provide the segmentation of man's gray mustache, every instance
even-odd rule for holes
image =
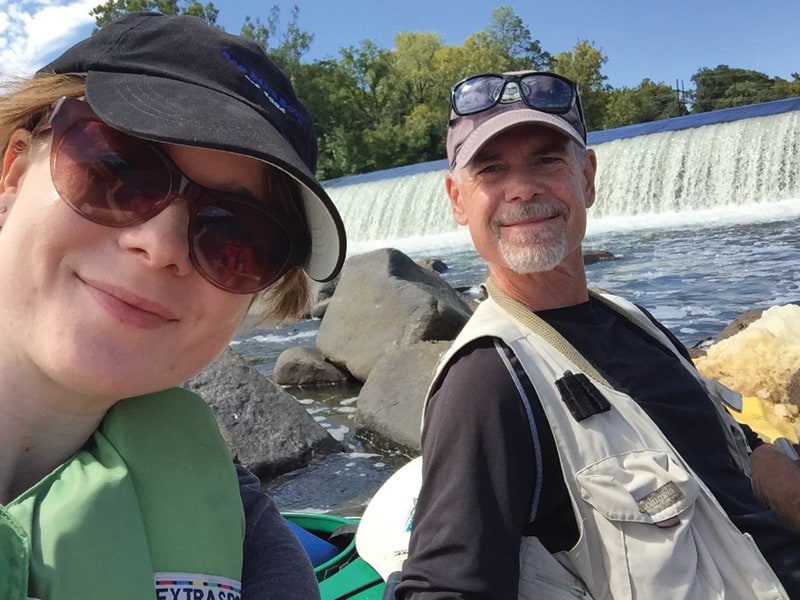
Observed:
[[[527,220],[532,219],[551,218],[560,216],[567,217],[567,210],[563,205],[556,203],[529,202],[515,206],[511,211],[496,217],[492,220],[496,225],[505,226],[512,225]]]

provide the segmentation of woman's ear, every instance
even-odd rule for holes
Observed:
[[[0,226],[2,226],[14,202],[23,174],[27,171],[30,161],[30,144],[32,135],[30,131],[23,129],[18,129],[12,133],[5,153],[3,157],[2,170],[0,174]]]

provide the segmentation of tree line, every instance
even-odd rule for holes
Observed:
[[[299,97],[314,114],[320,146],[317,177],[328,179],[444,158],[450,86],[464,77],[481,72],[498,72],[526,69],[549,70],[578,82],[589,131],[774,100],[800,95],[800,73],[793,73],[790,81],[751,70],[720,65],[713,68],[702,67],[690,78],[695,88],[686,92],[646,78],[636,87],[612,88],[602,70],[608,59],[594,43],[581,39],[571,50],[552,55],[532,35],[529,28],[509,5],[493,9],[487,28],[469,35],[461,46],[444,44],[439,34],[427,32],[400,32],[394,37],[395,49],[382,48],[369,39],[339,49],[339,57],[304,61],[315,36],[300,27],[300,10],[294,5],[282,26],[281,9],[275,4],[265,18],[246,16],[239,33],[255,40],[292,81]],[[218,10],[211,1],[204,5],[197,0],[109,0],[91,10],[97,29],[128,12],[151,9],[167,14],[190,14],[217,26]]]

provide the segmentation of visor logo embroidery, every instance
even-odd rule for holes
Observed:
[[[303,121],[297,109],[271,86],[256,72],[238,61],[226,50],[222,50],[220,54],[246,76],[248,80],[263,93],[266,98],[277,110],[286,115],[291,115],[298,124],[302,124]]]

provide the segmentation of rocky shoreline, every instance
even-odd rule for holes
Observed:
[[[186,386],[204,397],[213,408],[233,456],[253,470],[264,482],[344,450],[300,405],[283,386],[334,386],[346,384],[360,386],[356,407],[356,424],[360,436],[408,457],[419,453],[419,426],[423,399],[436,364],[481,299],[453,288],[438,274],[447,267],[435,259],[415,262],[397,249],[381,249],[348,258],[338,280],[316,288],[316,302],[310,314],[322,319],[313,347],[296,347],[281,353],[270,381],[229,349]],[[762,311],[750,311],[735,320],[715,339],[706,341],[691,350],[699,370],[747,396],[759,397],[797,442],[800,407],[800,307],[797,303],[769,309],[769,325],[760,325]],[[585,261],[613,260],[613,255],[603,251],[586,252]],[[257,321],[253,315],[245,327]]]

